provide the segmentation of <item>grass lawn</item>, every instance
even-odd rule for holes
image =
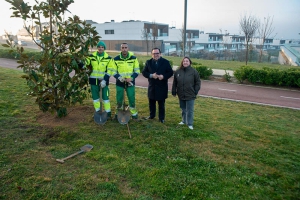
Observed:
[[[70,113],[66,118],[58,119],[53,115],[41,113],[34,102],[35,99],[26,95],[28,89],[24,80],[20,78],[22,71],[0,68],[0,147],[0,199],[87,199],[91,200],[106,199],[223,199],[300,199],[300,111],[295,110],[204,98],[198,98],[195,103],[195,117],[194,130],[189,130],[187,126],[178,126],[180,115],[178,100],[170,95],[166,102],[166,123],[162,124],[155,120],[130,121],[129,125],[132,138],[128,136],[127,126],[114,121],[108,121],[103,127],[95,124],[92,118],[93,112],[92,99],[85,100],[84,105],[69,108]],[[139,117],[148,116],[146,89],[136,88],[136,97]],[[55,161],[76,152],[86,143],[95,146],[91,151],[72,158],[61,164]],[[110,84],[112,110],[115,111],[115,86]]]

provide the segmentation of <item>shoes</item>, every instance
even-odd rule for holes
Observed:
[[[185,123],[181,121],[181,122],[177,124],[181,125],[184,125]]]
[[[145,120],[154,119],[154,117],[149,116],[144,118]]]
[[[132,116],[132,120],[138,122],[140,122],[141,121],[137,115],[136,116]]]
[[[188,125],[189,129],[193,130],[193,126],[189,126]]]
[[[162,123],[165,123],[165,120],[158,120]]]

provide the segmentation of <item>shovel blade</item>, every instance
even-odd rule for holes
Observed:
[[[131,117],[131,112],[128,110],[124,110],[126,111],[118,111],[118,116],[117,116],[119,123],[124,125],[128,124],[129,121]]]
[[[88,144],[85,145],[80,148],[81,151],[86,152],[90,151],[93,147],[92,145]]]
[[[107,112],[95,112],[94,115],[94,119],[95,123],[102,125],[106,123],[107,119]]]

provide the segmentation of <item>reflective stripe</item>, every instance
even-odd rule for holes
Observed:
[[[119,73],[120,75],[121,76],[125,78],[130,78],[133,73]]]
[[[101,77],[90,76],[90,78],[92,78],[100,80],[100,81],[103,80],[104,77],[100,78]]]

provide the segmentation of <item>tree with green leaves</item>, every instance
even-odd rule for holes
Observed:
[[[41,110],[45,112],[56,112],[58,117],[65,117],[68,113],[66,108],[77,103],[82,103],[89,95],[87,90],[88,80],[88,76],[91,71],[89,67],[84,68],[85,57],[89,54],[89,48],[97,45],[100,37],[94,27],[84,21],[80,20],[78,16],[73,15],[64,21],[64,15],[68,10],[68,6],[75,1],[71,0],[56,0],[34,1],[37,3],[33,6],[29,5],[22,0],[5,0],[13,6],[11,8],[13,12],[12,17],[21,18],[24,22],[24,27],[28,32],[32,38],[41,49],[39,55],[35,57],[29,57],[26,53],[23,47],[15,47],[10,40],[3,46],[11,48],[11,52],[19,54],[20,58],[18,61],[20,64],[19,68],[23,69],[25,75],[21,76],[25,78],[29,87],[29,95],[36,97],[36,102]],[[36,42],[37,35],[41,42]],[[41,19],[44,20],[43,24]]]

